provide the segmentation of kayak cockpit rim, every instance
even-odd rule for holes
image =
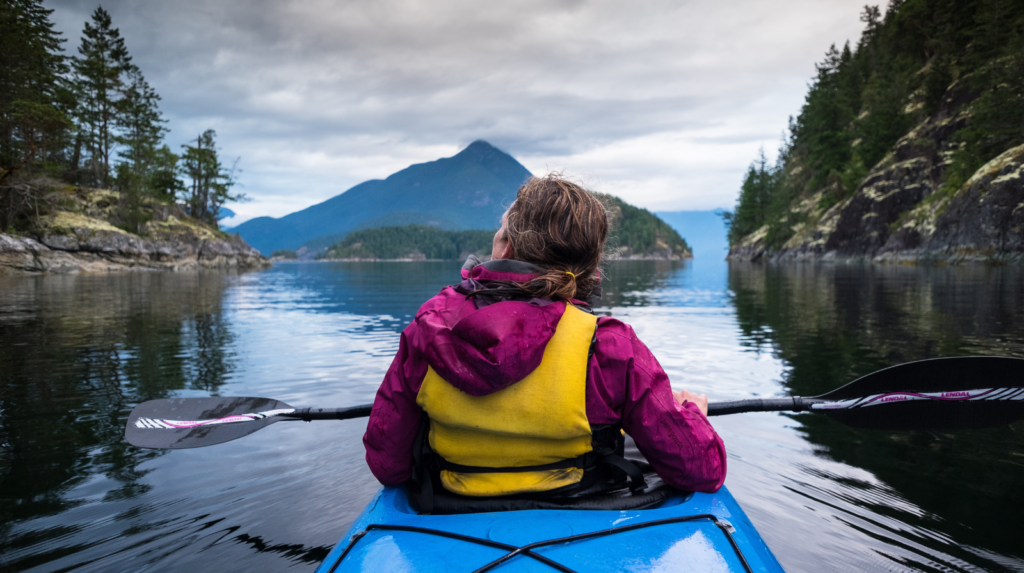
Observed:
[[[564,573],[575,573],[573,570],[532,551],[536,548],[572,542],[655,526],[702,520],[708,520],[718,527],[726,537],[743,567],[747,573],[754,573],[731,533],[736,530],[728,521],[712,514],[697,514],[650,521],[531,543],[523,546],[516,546],[489,540],[436,529],[402,525],[370,524],[363,530],[352,535],[347,546],[327,573],[334,573],[357,543],[371,531],[402,531],[434,535],[487,546],[508,551],[505,555],[477,569],[472,573],[483,573],[519,555],[530,557],[555,569]]]

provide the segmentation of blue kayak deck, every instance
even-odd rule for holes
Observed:
[[[726,487],[714,494],[677,493],[655,509],[623,511],[538,510],[457,515],[419,515],[410,507],[404,487],[384,487],[320,566],[317,573],[382,571],[395,572],[436,572],[457,573],[475,571],[526,545],[615,528],[624,528],[611,534],[559,542],[530,550],[535,556],[519,552],[492,570],[550,573],[557,570],[578,572],[617,571],[783,572],[781,567]],[[400,529],[406,527],[427,529],[484,540],[494,546],[430,533]]]

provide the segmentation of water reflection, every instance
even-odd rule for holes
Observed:
[[[789,394],[808,396],[821,394],[875,370],[908,361],[944,356],[989,355],[1024,357],[1024,278],[1016,268],[968,267],[955,268],[730,265],[729,277],[738,323],[752,345],[765,345],[789,366],[782,381]],[[857,492],[843,501],[857,507],[855,519],[866,517],[877,527],[863,529],[862,534],[890,542],[893,535],[907,539],[903,552],[891,552],[890,558],[906,566],[928,568],[937,561],[956,568],[972,565],[1015,569],[1023,565],[1019,528],[1012,526],[1024,509],[1024,496],[1017,484],[1024,482],[1024,422],[994,429],[950,432],[888,432],[850,429],[821,416],[795,415],[805,439],[819,447],[818,455],[870,472],[871,479],[855,480],[825,475],[826,482]]]
[[[0,284],[0,370],[3,384],[0,388],[0,431],[2,438],[0,517],[0,539],[6,552],[31,545],[43,539],[73,534],[78,526],[55,526],[43,531],[10,534],[11,525],[40,516],[60,514],[84,502],[67,496],[66,492],[102,476],[111,482],[102,493],[102,501],[127,500],[147,493],[153,486],[139,482],[149,472],[138,467],[163,452],[132,448],[123,441],[124,422],[131,407],[141,401],[164,397],[188,388],[208,393],[216,392],[234,367],[231,355],[224,349],[233,339],[222,313],[222,295],[226,282],[198,274],[141,273],[130,275],[5,278]],[[19,568],[50,559],[37,556],[19,564]]]
[[[129,410],[139,401],[169,396],[268,396],[299,406],[342,406],[370,402],[398,346],[398,335],[425,299],[458,280],[458,262],[287,264],[257,273],[158,273],[0,278],[0,566],[0,570],[260,570],[309,569],[343,533],[378,488],[364,463],[360,438],[366,421],[276,424],[248,438],[210,448],[167,452],[139,451],[120,439]],[[909,360],[959,354],[1024,355],[1024,278],[1015,269],[733,265],[702,260],[681,262],[621,261],[606,266],[604,299],[598,312],[625,320],[653,351],[674,384],[723,400],[756,396],[821,394],[870,371]],[[729,451],[729,486],[788,569],[1024,570],[1016,522],[1024,501],[1015,486],[1024,478],[1024,426],[945,434],[856,431],[819,417],[753,414],[714,419]]]

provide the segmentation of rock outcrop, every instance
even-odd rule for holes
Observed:
[[[77,190],[69,210],[60,210],[40,218],[37,231],[30,236],[0,235],[0,274],[104,272],[131,270],[185,270],[201,268],[260,268],[269,266],[267,259],[236,235],[228,235],[189,218],[174,206],[157,204],[149,206],[153,212],[153,218],[141,227],[139,234],[130,233],[111,224],[106,218],[119,197],[115,192],[100,190]]]
[[[1005,152],[981,168],[954,194],[923,202],[904,217],[890,238],[875,256],[875,261],[904,262],[917,260],[954,263],[963,262],[994,262],[999,263],[1024,261],[1024,144]]]
[[[1010,149],[978,170],[963,186],[952,192],[942,189],[945,174],[960,143],[952,137],[971,118],[968,103],[977,95],[955,85],[950,87],[936,113],[899,140],[887,157],[875,166],[859,186],[854,195],[824,210],[822,197],[833,190],[827,188],[793,205],[789,214],[794,235],[779,248],[769,248],[767,225],[731,247],[728,259],[744,261],[764,260],[865,261],[880,263],[946,263],[979,262],[1001,263],[1024,260],[1024,146]]]

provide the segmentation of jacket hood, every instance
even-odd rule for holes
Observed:
[[[504,259],[482,263],[471,255],[462,270],[463,281],[455,287],[448,287],[422,307],[415,320],[417,327],[411,344],[425,356],[428,363],[443,379],[462,391],[474,396],[488,395],[523,379],[540,364],[547,342],[551,339],[566,307],[567,302],[547,299],[516,300],[505,298],[467,296],[496,280],[524,283],[543,270],[539,267],[519,261]],[[586,305],[581,300],[573,304]]]

